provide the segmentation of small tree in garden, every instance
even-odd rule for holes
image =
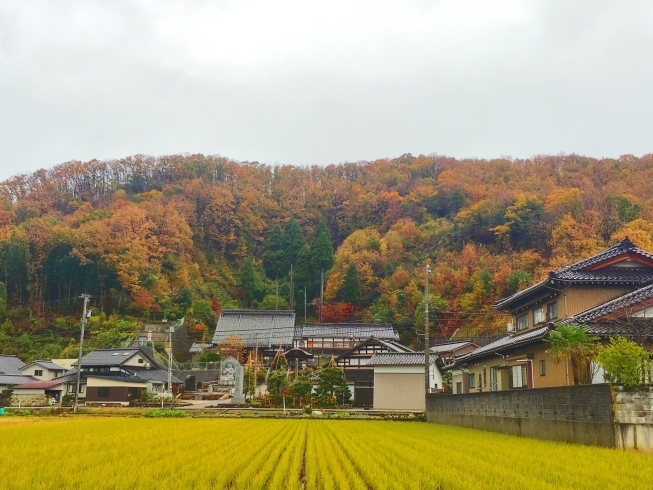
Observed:
[[[290,391],[294,399],[296,399],[297,403],[301,405],[307,402],[310,398],[313,386],[312,382],[306,379],[302,379],[300,378],[291,386]]]
[[[344,404],[349,401],[351,394],[344,375],[344,371],[337,367],[328,367],[321,370],[318,374],[319,381],[315,393],[324,403],[330,398],[334,404]]]
[[[607,346],[599,346],[597,358],[598,363],[602,366],[605,371],[605,381],[629,387],[634,387],[645,383],[649,380],[651,365],[650,356],[652,355],[642,347],[634,342],[622,337],[612,338]]]
[[[547,351],[553,358],[557,362],[570,360],[574,385],[585,384],[590,384],[592,380],[592,361],[595,357],[596,353],[596,342],[597,338],[589,336],[586,330],[580,325],[558,325],[555,330],[550,332],[547,341],[551,346]]]
[[[267,384],[267,388],[268,392],[274,395],[281,395],[282,391],[289,386],[288,375],[287,370],[276,370],[270,374]]]

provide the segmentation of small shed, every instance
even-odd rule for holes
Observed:
[[[387,410],[406,410],[425,411],[425,354],[420,352],[412,352],[410,353],[386,353],[376,354],[368,361],[367,365],[373,367],[374,373],[374,386],[373,405],[374,409]],[[431,363],[430,370],[435,369],[434,358]]]

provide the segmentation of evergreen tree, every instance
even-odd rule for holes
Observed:
[[[321,221],[319,224],[310,246],[310,264],[316,274],[320,274],[321,271],[326,271],[330,270],[334,263],[334,251],[329,231],[324,221]]]
[[[311,267],[310,262],[311,256],[309,247],[305,244],[304,244],[297,257],[297,263],[295,269],[295,277],[297,283],[306,283],[311,282],[314,278],[314,272]]]
[[[318,397],[329,398],[334,398],[334,402],[343,404],[349,401],[351,394],[343,370],[337,367],[328,367],[321,370],[318,375],[319,379],[315,392]]]
[[[245,297],[245,304],[248,305],[254,300],[259,300],[263,297],[265,290],[254,267],[251,257],[247,257],[240,279],[240,287],[244,293]]]
[[[343,285],[339,293],[340,300],[346,302],[356,305],[360,303],[362,297],[361,290],[361,286],[359,278],[358,271],[356,264],[352,261],[349,265],[346,271]]]
[[[268,237],[266,244],[266,250],[263,256],[262,264],[266,275],[269,279],[277,280],[280,277],[284,275],[285,269],[284,237],[280,225],[276,225]]]
[[[285,254],[285,267],[284,274],[289,274],[291,264],[296,267],[299,254],[302,249],[306,244],[300,225],[293,217],[286,224],[284,229],[283,244],[283,250]]]

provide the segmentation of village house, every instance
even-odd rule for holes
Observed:
[[[0,394],[8,388],[12,389],[24,383],[37,380],[34,377],[23,374],[21,370],[25,365],[25,363],[13,355],[0,355]]]
[[[635,338],[642,344],[650,348],[653,340],[653,332],[649,321],[653,308],[653,255],[638,248],[627,238],[609,248],[589,258],[550,273],[547,278],[496,303],[495,308],[510,314],[512,319],[508,326],[508,334],[496,341],[456,358],[450,366],[454,393],[565,386],[573,384],[573,377],[568,362],[556,363],[547,351],[549,345],[546,341],[549,332],[559,324],[581,324],[592,334],[604,341],[615,336]],[[594,382],[603,382],[602,376],[596,376]]]
[[[293,340],[295,324],[295,312],[287,310],[222,310],[218,320],[212,342],[212,346],[194,344],[191,348],[191,352],[197,353],[206,351],[210,348],[215,349],[221,342],[230,337],[238,337],[243,340],[245,349],[249,351],[258,350],[258,354],[267,362],[271,361],[280,347],[284,350],[293,347]]]
[[[293,345],[311,352],[317,359],[317,365],[326,362],[333,356],[338,356],[371,337],[387,341],[399,341],[399,335],[391,324],[359,323],[307,323],[294,329]]]
[[[85,404],[114,404],[127,405],[133,400],[141,397],[143,391],[155,395],[162,395],[168,391],[168,372],[161,366],[144,349],[133,347],[128,348],[117,348],[97,349],[83,357],[81,361],[81,372],[80,395],[85,391]],[[68,380],[68,391],[74,393],[76,371],[65,373]],[[173,375],[172,380],[172,392],[179,390],[183,383]]]
[[[465,341],[447,342],[437,343],[430,348],[430,352],[434,363],[434,369],[431,370],[431,376],[430,385],[433,391],[443,391],[445,388],[443,375],[445,366],[451,364],[457,356],[461,356],[473,351],[480,347],[477,343],[467,340]]]
[[[21,373],[28,376],[31,376],[41,381],[49,381],[59,377],[64,374],[67,370],[65,367],[59,365],[52,361],[36,360],[20,368]]]
[[[303,325],[295,326],[295,312],[287,310],[223,310],[218,320],[212,342],[196,342],[189,348],[195,362],[205,353],[217,351],[219,343],[230,337],[242,338],[249,357],[256,348],[262,361],[266,365],[273,359],[279,349],[286,352],[296,348],[312,355],[312,357],[295,352],[308,365],[314,366],[326,364],[332,356],[337,356],[373,336],[379,339],[394,341],[399,339],[398,332],[389,324],[349,323],[307,323]]]
[[[388,340],[377,339],[376,337],[370,337],[335,358],[336,364],[344,370],[345,377],[353,396],[353,402],[355,406],[373,406],[374,379],[374,367],[368,366],[368,362],[374,354],[390,353],[400,353],[413,352],[411,349],[401,344],[394,339]]]

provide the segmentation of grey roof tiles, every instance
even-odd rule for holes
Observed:
[[[369,360],[366,365],[369,366],[409,366],[418,365],[425,366],[425,354],[421,352],[413,352],[407,353],[384,353],[374,354]],[[432,356],[432,362],[435,362],[435,356]]]
[[[25,363],[13,355],[0,355],[0,374],[15,375],[22,375],[20,369],[25,366]]]
[[[293,342],[295,318],[295,313],[291,311],[259,310],[223,310],[218,320],[212,343],[217,344],[229,336],[237,336],[243,339],[246,347],[253,347],[258,343],[258,347],[291,346]]]
[[[313,324],[307,323],[302,326],[296,327],[295,339],[308,338],[343,338],[366,339],[370,337],[375,337],[378,339],[399,340],[398,334],[391,324],[353,323],[317,323]]]

